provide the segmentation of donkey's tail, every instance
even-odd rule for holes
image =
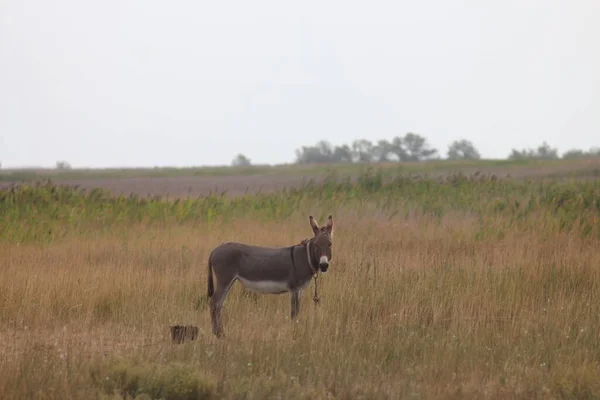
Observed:
[[[208,288],[208,297],[211,298],[214,293],[214,286],[212,270],[212,265],[211,263],[212,253],[210,257],[209,255],[208,264],[208,274],[207,278]]]

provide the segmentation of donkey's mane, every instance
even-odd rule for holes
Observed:
[[[307,244],[311,239],[312,238],[305,238],[307,239],[303,239],[299,244],[301,246],[303,246]]]
[[[300,246],[304,246],[314,238],[304,238],[298,245]],[[321,233],[323,233],[327,234],[327,231],[325,227],[323,227],[319,229]]]

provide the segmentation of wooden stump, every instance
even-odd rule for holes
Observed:
[[[197,326],[189,325],[175,325],[170,327],[171,336],[173,343],[179,344],[187,340],[195,340],[198,336],[199,330]]]

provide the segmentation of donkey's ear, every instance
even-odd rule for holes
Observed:
[[[332,215],[329,215],[326,225],[326,229],[330,236],[333,236],[333,220]]]
[[[310,225],[313,231],[314,235],[318,235],[317,234],[319,231],[319,226],[317,222],[313,216],[311,215],[309,218]]]

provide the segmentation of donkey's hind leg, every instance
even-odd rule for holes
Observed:
[[[210,307],[212,330],[213,334],[219,338],[224,336],[223,330],[222,319],[222,312],[223,304],[230,289],[232,285],[235,281],[235,279],[225,284],[227,285],[217,282],[217,287],[213,295],[210,299],[209,303]]]

